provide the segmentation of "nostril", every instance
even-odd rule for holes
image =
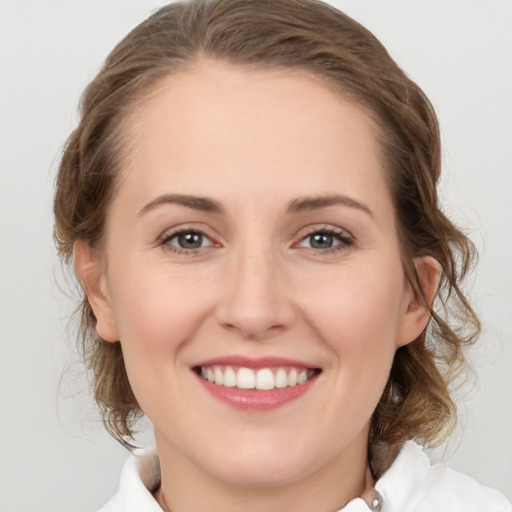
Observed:
[[[278,296],[265,298],[261,297],[249,297],[235,294],[225,302],[218,304],[216,315],[217,321],[227,330],[238,333],[246,339],[255,341],[275,336],[292,325],[295,317],[295,311],[289,300],[285,297]]]

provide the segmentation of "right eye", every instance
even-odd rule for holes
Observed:
[[[184,251],[186,252],[193,251],[206,247],[212,246],[213,244],[212,240],[202,232],[193,230],[184,230],[172,233],[165,236],[162,241],[162,245],[163,245],[177,252]]]

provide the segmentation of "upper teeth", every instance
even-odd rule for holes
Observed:
[[[280,367],[278,368],[262,368],[257,370],[249,368],[243,367],[236,369],[230,366],[210,366],[208,367],[201,367],[201,374],[202,378],[218,385],[229,387],[235,387],[242,389],[271,390],[277,388],[283,388],[303,384],[315,374],[315,370],[311,370],[293,367],[289,368]]]

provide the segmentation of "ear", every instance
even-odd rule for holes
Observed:
[[[402,317],[396,342],[397,348],[405,345],[415,340],[423,331],[427,326],[430,316],[429,306],[431,306],[435,297],[439,284],[441,276],[441,267],[437,260],[430,256],[424,256],[414,260],[415,267],[419,283],[423,296],[415,291],[409,286],[408,301],[405,305],[405,310]]]
[[[104,341],[114,342],[119,340],[118,332],[109,295],[108,295],[106,275],[104,265],[100,259],[85,242],[79,240],[74,243],[74,267],[78,278],[85,292],[96,319],[96,332]]]

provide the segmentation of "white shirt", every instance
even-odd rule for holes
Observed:
[[[404,445],[400,453],[391,466],[376,483],[375,487],[382,497],[383,502],[381,512],[512,512],[512,506],[499,491],[483,486],[471,478],[448,468],[443,464],[431,465],[430,460],[421,447],[412,441],[407,441]],[[97,512],[162,512],[161,508],[150,492],[159,486],[160,474],[158,456],[155,450],[141,450],[129,458],[122,470],[118,492]],[[344,506],[339,512],[368,512],[372,509],[362,498],[356,498]]]

